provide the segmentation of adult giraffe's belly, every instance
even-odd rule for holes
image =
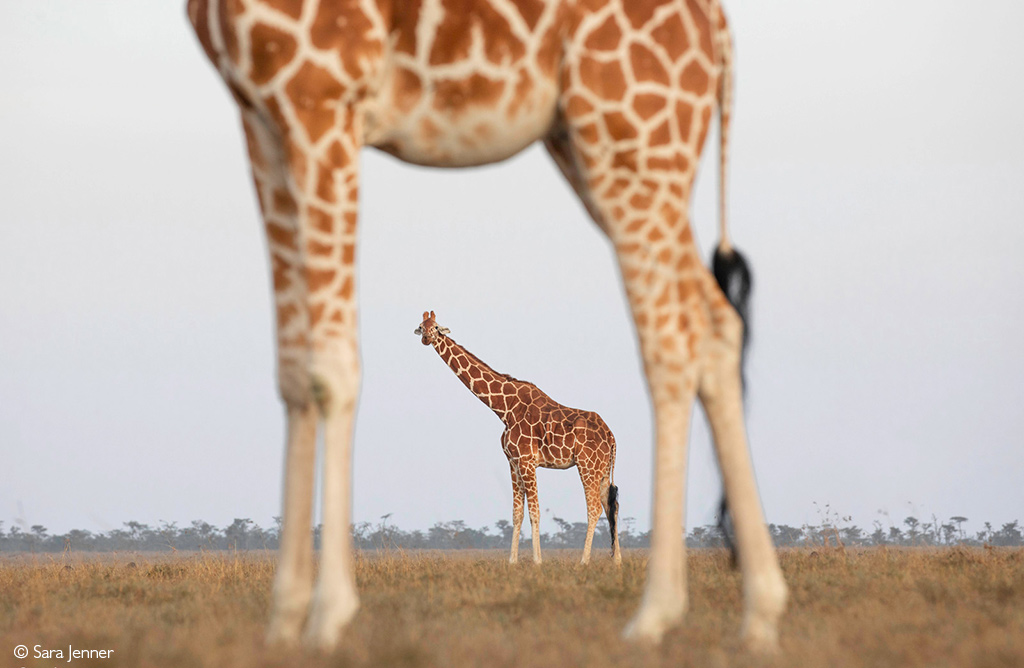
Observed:
[[[391,76],[391,83],[379,99],[367,104],[364,115],[366,143],[413,164],[446,167],[465,167],[496,162],[509,158],[548,133],[554,121],[557,104],[557,90],[554,82],[535,78],[524,70],[502,79],[476,71],[458,79],[414,74],[411,69],[399,68]],[[401,85],[395,84],[396,79],[405,80]]]

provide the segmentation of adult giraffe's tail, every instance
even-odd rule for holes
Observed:
[[[719,216],[720,238],[712,263],[712,269],[717,282],[741,318],[743,326],[742,353],[744,357],[749,337],[749,303],[752,286],[752,276],[748,263],[742,254],[733,247],[728,233],[727,216],[727,190],[728,144],[733,102],[733,60],[731,34],[720,2],[715,2],[713,14],[716,61],[719,67],[718,106],[720,126],[719,175]],[[741,374],[743,366],[741,356]]]
[[[749,306],[752,287],[752,275],[746,259],[733,247],[728,234],[727,219],[727,192],[728,142],[733,103],[733,63],[732,40],[726,19],[720,2],[715,2],[713,15],[716,59],[719,66],[718,105],[720,126],[719,169],[719,215],[720,237],[718,246],[713,257],[712,268],[716,281],[741,319],[743,328],[741,347],[740,375],[742,385],[746,385],[744,367],[750,332]],[[737,565],[737,550],[733,540],[726,496],[724,490],[720,503],[718,527],[731,554],[733,567]]]

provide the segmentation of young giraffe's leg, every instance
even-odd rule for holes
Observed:
[[[621,553],[619,541],[618,506],[617,499],[613,507],[609,502],[609,493],[611,486],[609,476],[602,479],[600,491],[600,500],[609,524],[609,528],[612,544],[613,561],[617,565],[621,565]]]
[[[772,651],[778,646],[778,620],[784,609],[787,597],[787,590],[770,536],[767,531],[753,473],[744,425],[740,373],[742,325],[737,318],[727,318],[716,324],[716,337],[709,346],[708,360],[701,381],[699,395],[710,424],[722,474],[729,511],[732,517],[743,582],[745,611],[741,635],[748,646],[755,650]]]
[[[514,564],[517,563],[521,528],[524,516],[524,499],[525,491],[521,475],[515,462],[510,460],[511,473],[513,492],[513,530],[510,559],[510,563]]]
[[[351,550],[351,439],[360,372],[355,318],[354,267],[358,134],[346,108],[337,104],[334,113],[346,118],[328,130],[318,126],[287,127],[285,119],[244,106],[243,117],[270,247],[277,311],[280,391],[289,415],[289,455],[283,535],[292,537],[282,556],[282,564],[275,587],[270,640],[291,641],[298,632],[302,619],[294,612],[301,597],[295,563],[307,561],[302,534],[309,531],[304,496],[312,500],[311,476],[300,467],[311,460],[316,429],[308,423],[321,420],[324,443],[323,525],[320,573],[313,596],[306,631],[306,643],[324,649],[334,648],[341,631],[358,609]]]
[[[523,458],[518,461],[518,468],[520,472],[522,483],[526,498],[531,524],[533,561],[536,565],[541,563],[540,535],[539,528],[540,518],[539,501],[536,471],[536,465],[533,461]]]

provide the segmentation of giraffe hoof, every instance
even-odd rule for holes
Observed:
[[[301,623],[286,622],[276,618],[271,620],[265,639],[266,645],[273,648],[280,648],[287,649],[295,647],[299,642],[301,627]]]
[[[680,606],[676,609],[667,609],[659,606],[645,605],[641,609],[623,631],[623,638],[630,641],[655,644],[659,644],[667,629],[675,625],[683,618],[684,606]]]
[[[742,643],[747,650],[754,654],[769,655],[773,655],[779,652],[778,632],[775,624],[760,624],[748,623],[745,627],[741,636]]]
[[[312,611],[303,640],[305,645],[310,648],[325,653],[332,652],[336,647],[340,639],[342,632],[358,611],[359,603],[358,596],[353,592],[349,591],[339,596],[320,598],[315,599]]]

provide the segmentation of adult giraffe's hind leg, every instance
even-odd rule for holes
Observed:
[[[587,529],[581,564],[588,564],[591,556],[593,537],[602,509],[602,504],[600,496],[600,487],[601,473],[593,468],[592,464],[585,464],[581,461],[577,466],[584,490],[587,509]]]
[[[740,568],[742,573],[745,610],[741,635],[747,647],[759,651],[774,651],[778,645],[778,621],[785,607],[787,591],[775,550],[765,524],[753,472],[744,425],[740,371],[740,356],[742,329],[738,316],[730,317],[727,311],[722,311],[724,317],[715,323],[716,335],[709,343],[707,361],[701,381],[699,396],[711,427],[735,534]]]

